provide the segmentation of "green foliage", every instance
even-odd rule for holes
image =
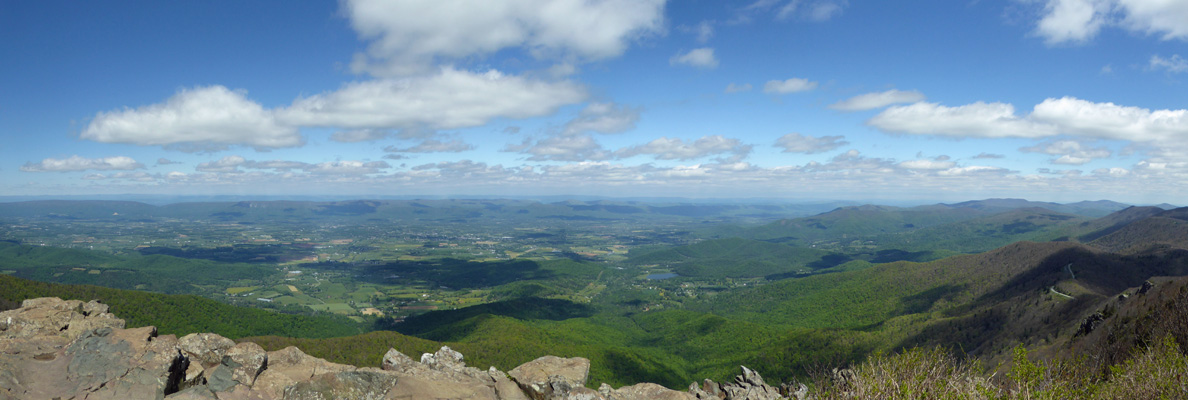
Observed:
[[[821,260],[830,253],[820,250],[739,238],[727,238],[700,242],[692,245],[673,247],[630,256],[630,262],[637,265],[657,264],[669,267],[682,276],[687,277],[712,279],[754,277],[761,277],[803,269],[827,267]]]
[[[94,251],[23,245],[7,242],[0,242],[0,265],[5,265],[4,269],[15,270],[14,276],[40,281],[71,284],[88,284],[121,289],[136,289],[175,294],[194,294],[202,292],[196,286],[220,284],[244,280],[258,280],[276,272],[264,266],[248,264],[230,264],[160,255],[143,256],[138,254],[114,255]]]
[[[12,306],[26,299],[41,297],[54,297],[87,301],[96,300],[109,305],[111,313],[126,320],[128,327],[155,325],[161,334],[171,334],[182,335],[199,332],[212,332],[231,338],[271,334],[298,337],[329,337],[355,335],[364,331],[360,325],[344,317],[328,315],[291,315],[258,309],[233,306],[193,295],[168,295],[137,291],[113,289],[87,285],[66,285],[32,281],[0,274],[0,299]]]

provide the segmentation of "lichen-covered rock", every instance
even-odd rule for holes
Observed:
[[[437,380],[420,376],[399,376],[395,386],[390,391],[387,398],[392,399],[456,399],[479,400],[512,399],[516,397],[502,397],[497,394],[494,387],[486,385],[478,385],[450,380]]]
[[[654,383],[641,383],[634,385],[622,387],[616,390],[610,390],[609,386],[604,385],[599,391],[604,397],[610,400],[696,400],[697,397],[687,392],[682,392],[670,389]]]
[[[196,333],[182,337],[178,342],[181,349],[193,362],[198,364],[205,368],[213,367],[221,363],[228,350],[235,346],[235,342],[230,339],[211,333]]]
[[[562,398],[569,393],[585,386],[591,361],[582,357],[566,358],[551,356],[544,356],[514,368],[508,373],[531,399],[540,400]]]
[[[487,372],[489,377],[494,381],[494,388],[498,397],[502,400],[529,400],[529,398],[514,381],[509,378],[506,373],[498,370],[492,366]]]
[[[157,339],[155,327],[124,329],[104,327],[83,332],[67,344],[57,332],[46,332],[38,328],[60,323],[63,309],[87,310],[78,302],[40,299],[36,302],[28,302],[32,307],[18,310],[23,317],[40,314],[47,318],[42,321],[30,321],[21,338],[4,338],[5,349],[0,361],[0,394],[13,398],[48,398],[127,399],[159,399],[175,390],[188,361],[179,353],[172,337]],[[78,312],[84,319],[96,315],[103,307],[92,307],[89,315]],[[52,310],[46,314],[37,311]]]
[[[125,327],[125,322],[108,313],[108,306],[94,301],[84,303],[78,300],[62,300],[58,298],[39,298],[22,301],[22,308],[0,312],[0,338],[25,338],[41,336],[56,336],[70,339],[74,339],[86,332],[102,328],[120,329]]]
[[[744,366],[741,366],[744,374],[736,376],[733,383],[720,384],[720,387],[725,399],[730,400],[740,399],[755,400],[778,400],[784,398],[780,394],[778,389],[766,384],[759,373]]]
[[[304,400],[327,400],[340,399],[381,400],[387,398],[388,392],[397,385],[398,379],[394,374],[386,373],[382,370],[371,368],[360,369],[360,370],[321,374],[315,376],[310,379],[298,382],[284,390],[283,399]]]
[[[381,368],[385,370],[400,372],[412,370],[423,366],[422,364],[415,361],[403,353],[393,348],[390,348],[382,359]]]
[[[239,383],[250,386],[264,369],[267,364],[267,354],[263,348],[255,343],[247,342],[237,344],[227,351],[222,364],[232,369],[232,378]]]
[[[356,367],[332,363],[322,359],[307,355],[297,348],[291,346],[284,349],[267,353],[268,364],[266,369],[257,376],[253,385],[253,389],[261,393],[264,398],[271,399],[281,399],[286,388],[296,383],[309,380],[316,376],[324,374],[342,372],[354,370]]]

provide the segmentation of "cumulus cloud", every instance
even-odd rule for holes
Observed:
[[[98,113],[80,135],[82,139],[108,143],[124,143],[140,145],[165,146],[176,145],[185,148],[223,148],[230,145],[242,145],[263,149],[301,146],[305,143],[295,127],[279,122],[273,113],[247,98],[244,90],[235,91],[219,85],[182,90],[162,103],[135,108]]]
[[[670,58],[670,65],[686,65],[699,68],[710,69],[716,68],[719,62],[715,56],[713,48],[706,47],[694,49],[684,53],[679,53]]]
[[[216,161],[206,162],[200,163],[195,167],[196,171],[203,172],[232,173],[240,172],[238,167],[244,164],[246,160],[243,156],[233,155],[231,156],[226,156]]]
[[[696,140],[687,142],[679,138],[662,137],[643,145],[633,146],[615,151],[616,158],[626,158],[641,155],[651,155],[660,160],[686,160],[697,159],[715,155],[727,154],[732,162],[737,162],[751,152],[753,146],[744,144],[739,139],[727,138],[717,134],[712,136],[705,136]]]
[[[389,164],[383,161],[364,162],[362,161],[333,161],[314,164],[306,168],[309,173],[316,174],[351,175],[358,175],[375,174],[381,172],[380,170],[391,168]]]
[[[604,59],[621,55],[631,42],[643,36],[663,32],[665,0],[495,0],[476,2],[464,0],[417,0],[396,2],[380,0],[348,0],[343,3],[343,11],[358,34],[370,43],[365,53],[356,54],[351,70],[380,76],[403,75],[423,72],[431,66],[476,56],[482,57],[504,49],[521,48],[539,58],[552,57],[583,60]]]
[[[622,133],[634,128],[640,117],[639,109],[613,103],[592,103],[582,110],[579,116],[569,121],[564,125],[561,134],[566,135],[572,135],[589,132],[608,134]]]
[[[937,174],[941,176],[957,176],[980,175],[997,175],[1005,173],[1010,171],[1003,168],[987,166],[969,166],[965,167],[955,167],[940,171]]]
[[[394,146],[388,146],[383,150],[387,152],[419,153],[460,152],[474,150],[474,146],[457,139],[444,142],[436,139],[428,139],[414,146],[406,148],[398,148]]]
[[[949,136],[992,137],[990,138],[1017,137],[1035,138],[1054,135],[1058,131],[1052,126],[1036,122],[1017,116],[1013,105],[1002,103],[990,103],[978,102],[964,106],[950,107],[934,103],[920,102],[909,105],[890,107],[867,121],[867,124],[887,132]]]
[[[1153,70],[1164,70],[1170,73],[1183,73],[1188,72],[1188,59],[1186,59],[1177,54],[1175,54],[1168,58],[1164,58],[1158,55],[1152,55],[1149,61],[1149,68]]]
[[[164,158],[159,158],[156,163],[156,165],[164,165],[181,164],[181,162],[174,161]]]
[[[1116,26],[1137,33],[1158,36],[1163,40],[1188,39],[1188,3],[1162,0],[1047,0],[1041,17],[1036,26],[1036,33],[1050,45],[1073,43],[1084,43],[1092,39],[1105,27]]]
[[[1049,0],[1045,7],[1044,14],[1036,26],[1037,34],[1043,37],[1048,44],[1052,44],[1084,42],[1094,37],[1106,22],[1111,5],[1109,0]]]
[[[733,93],[744,92],[752,90],[753,86],[750,84],[740,84],[730,83],[724,90],[725,93]]]
[[[135,182],[157,182],[161,180],[162,176],[159,174],[151,174],[144,172],[117,172],[119,173],[105,174],[94,173],[85,175],[82,179],[87,180],[123,180]]]
[[[782,152],[789,153],[797,153],[812,154],[830,151],[850,143],[844,140],[844,136],[829,136],[815,137],[798,133],[790,133],[778,138],[773,146],[783,148]]]
[[[897,104],[921,102],[925,100],[925,96],[921,93],[917,91],[903,91],[891,89],[887,91],[862,94],[839,102],[831,105],[828,107],[836,110],[849,111],[858,111],[875,109]]]
[[[886,173],[895,171],[895,164],[893,160],[881,158],[864,156],[857,150],[853,149],[832,158],[826,163],[822,164],[815,161],[806,164],[803,169],[810,172],[838,171]]]
[[[799,78],[791,78],[783,81],[777,80],[772,80],[767,82],[764,86],[764,92],[766,93],[783,94],[813,90],[818,86],[817,82]]]
[[[311,174],[332,175],[362,175],[379,173],[383,169],[392,168],[387,162],[379,161],[368,162],[351,160],[327,162],[314,164],[295,161],[277,160],[260,161],[250,160],[238,155],[230,155],[217,160],[198,164],[194,169],[199,172],[217,174],[216,176],[225,176],[251,174],[254,178],[282,173],[285,179],[300,179],[302,175],[293,173],[299,171]],[[272,173],[250,172],[244,171],[243,169],[262,170],[272,170]],[[185,175],[180,175],[173,178],[178,178]]]
[[[352,130],[338,131],[331,135],[330,140],[345,143],[351,143],[369,141],[375,141],[385,139],[391,135],[390,131],[382,129],[356,129]]]
[[[521,146],[507,146],[503,151],[517,152],[529,154],[528,160],[535,161],[599,161],[611,158],[612,154],[606,150],[588,134],[578,135],[557,135],[544,138],[534,143],[527,141]]]
[[[551,114],[561,106],[582,101],[588,96],[581,85],[567,81],[553,82],[506,75],[494,70],[478,73],[443,67],[436,75],[416,78],[375,80],[351,83],[336,91],[298,99],[289,107],[276,112],[279,118],[293,125],[335,127],[353,129],[401,129],[426,127],[432,129],[454,129],[480,126],[497,117],[512,118],[527,118]]]
[[[86,158],[75,155],[65,159],[46,158],[37,163],[27,162],[19,168],[25,172],[72,172],[90,170],[132,170],[145,168],[144,165],[129,157],[123,156],[100,158]]]
[[[306,169],[311,165],[303,162],[279,160],[259,161],[248,160],[240,164],[243,168],[260,169],[270,169],[282,171],[286,171],[296,169]]]
[[[538,161],[598,161],[612,158],[612,153],[601,146],[591,135],[593,133],[608,134],[622,133],[633,129],[640,117],[639,109],[609,102],[588,104],[575,118],[570,120],[544,138],[534,142],[532,138],[526,138],[521,144],[509,144],[500,150],[504,152],[515,152],[530,155],[527,160]]]
[[[957,164],[946,159],[918,159],[901,162],[897,165],[901,168],[912,170],[947,170],[952,168]]]
[[[1130,175],[1131,171],[1124,168],[1116,167],[1110,168],[1101,168],[1093,170],[1093,174],[1098,176],[1105,177],[1124,177]]]
[[[1034,107],[1031,113],[1025,116],[1018,116],[1011,104],[979,102],[963,106],[951,107],[924,102],[903,106],[890,107],[869,120],[867,124],[889,133],[899,133],[961,137],[1007,138],[1041,138],[1063,135],[1094,139],[1117,140],[1153,145],[1161,153],[1168,153],[1171,148],[1182,149],[1180,138],[1188,136],[1188,109],[1157,110],[1106,103],[1097,103],[1070,97],[1047,99]],[[1063,163],[1074,164],[1084,157],[1069,156]]]
[[[1104,103],[1097,103],[1070,97],[1065,97],[1058,99],[1049,98],[1035,107],[1030,117],[1035,120],[1054,125],[1063,133],[1096,138],[1145,142],[1158,141],[1172,141],[1188,136],[1188,110],[1152,110],[1143,108],[1118,105],[1110,102]]]
[[[1000,159],[1005,158],[1005,156],[1001,154],[997,154],[982,152],[972,158],[977,159]]]
[[[1020,151],[1028,153],[1039,153],[1051,155],[1057,157],[1050,160],[1053,164],[1074,165],[1082,165],[1096,159],[1108,158],[1112,155],[1111,151],[1103,147],[1091,148],[1077,141],[1067,140],[1056,141],[1041,143],[1034,146],[1019,148]]]

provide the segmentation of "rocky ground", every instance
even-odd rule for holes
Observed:
[[[380,366],[363,368],[333,363],[306,354],[294,346],[269,353],[251,342],[239,343],[211,333],[197,333],[178,338],[173,335],[159,336],[154,327],[125,329],[125,322],[109,313],[106,305],[95,302],[65,301],[54,297],[25,300],[21,308],[0,313],[0,399],[255,399],[543,399],[624,400],[647,399],[751,399],[760,400],[804,397],[805,388],[775,387],[765,384],[759,374],[745,367],[734,382],[691,384],[687,391],[677,391],[647,382],[615,389],[604,383],[597,390],[586,387],[590,361],[583,358],[542,357],[503,373],[493,367],[483,370],[464,365],[463,355],[444,346],[434,354],[422,354],[419,361],[390,348]]]

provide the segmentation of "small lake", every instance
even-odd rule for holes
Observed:
[[[660,280],[667,279],[680,276],[679,274],[675,273],[663,273],[659,274],[651,274],[646,276],[646,279],[655,280]]]

